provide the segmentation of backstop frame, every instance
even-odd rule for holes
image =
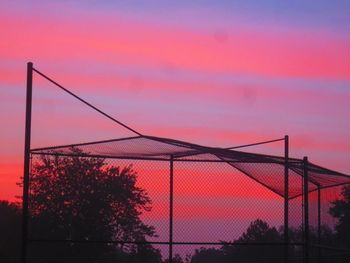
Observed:
[[[25,140],[24,155],[23,195],[22,216],[21,263],[27,263],[28,234],[29,202],[30,159],[33,153],[31,147],[31,128],[32,106],[33,76],[33,72],[37,73],[65,91],[77,99],[106,117],[134,133],[139,136],[143,135],[121,122],[112,117],[76,95],[34,68],[32,62],[28,62],[27,67],[26,98]],[[317,239],[320,246],[321,238],[321,191],[322,187],[309,179],[308,174],[309,165],[308,158],[304,156],[303,163],[303,212],[304,216],[303,221],[303,240],[302,244],[304,249],[303,258],[303,263],[309,263],[309,202],[308,198],[309,190],[308,186],[310,182],[317,186],[318,199],[317,214]],[[275,140],[228,148],[226,149],[234,149],[249,146],[263,144],[278,141],[284,141],[284,232],[284,262],[289,262],[288,249],[289,245],[299,245],[296,243],[289,243],[289,236],[289,189],[289,137],[287,134],[284,138]],[[174,163],[177,161],[172,154],[169,157],[169,223],[169,242],[146,242],[150,244],[165,244],[169,245],[169,263],[172,263],[173,257],[173,245],[218,245],[223,243],[213,242],[173,242],[173,224],[174,172]],[[112,156],[103,156],[99,155],[98,157],[105,158],[115,158]],[[249,243],[249,245],[274,245],[272,244],[257,244]],[[259,183],[272,190],[269,186],[257,181]],[[137,160],[147,160],[147,158],[137,158]],[[114,243],[111,241],[106,241],[106,243]],[[155,160],[154,157],[149,160]],[[132,242],[136,244],[141,242]],[[319,251],[318,257],[321,256]],[[219,162],[227,162],[223,160]]]

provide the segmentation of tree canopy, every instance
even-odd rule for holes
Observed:
[[[269,263],[276,262],[281,262],[283,259],[283,251],[282,247],[278,245],[282,240],[282,235],[275,227],[271,227],[268,223],[260,219],[258,219],[252,222],[251,222],[246,231],[236,240],[231,243],[233,244],[225,244],[222,249],[225,255],[225,262],[256,262],[256,261]],[[258,243],[265,244],[263,245],[255,245]],[[276,245],[270,245],[275,243]]]
[[[146,254],[144,247],[131,244],[117,243],[115,245],[98,243],[102,241],[145,241],[147,237],[151,237],[156,235],[154,228],[142,222],[140,216],[143,212],[151,210],[151,200],[144,189],[137,186],[137,174],[132,165],[127,166],[122,168],[118,166],[108,165],[104,159],[98,158],[42,156],[32,166],[30,186],[30,211],[31,215],[30,228],[30,237],[34,239],[63,240],[72,240],[72,244],[56,244],[64,250],[67,257],[62,260],[66,262],[92,262],[104,253],[113,253],[117,250],[121,253],[137,254],[139,250]],[[86,241],[97,241],[94,245],[88,246]],[[152,251],[155,255],[160,253],[148,247],[148,251]],[[84,253],[77,252],[83,249]]]
[[[21,216],[20,218],[21,213],[20,208],[17,204],[6,201],[0,201],[0,258],[1,262],[12,263],[18,262],[20,253],[19,252],[20,248],[21,228]]]
[[[338,242],[343,246],[350,248],[350,186],[345,186],[347,187],[343,187],[341,193],[341,197],[332,202],[331,201],[331,206],[329,211],[331,215],[337,219],[337,222],[335,228]]]

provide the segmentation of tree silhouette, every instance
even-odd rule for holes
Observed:
[[[277,244],[282,242],[282,236],[275,227],[270,227],[267,223],[260,219],[251,222],[245,233],[236,240],[231,244],[225,244],[222,248],[226,258],[227,262],[258,262],[265,263],[281,262],[283,259],[283,251],[282,247],[277,245]],[[271,245],[271,243],[276,243],[276,245]],[[262,243],[260,244],[256,245],[258,243]]]
[[[134,248],[129,255],[130,255],[128,263],[137,263],[141,262],[146,263],[162,263],[162,259],[161,254],[159,250],[154,248],[149,244],[144,244],[134,247]]]
[[[184,263],[184,262],[180,255],[179,254],[175,254],[172,259],[172,262],[175,263]],[[167,259],[169,258],[165,259],[163,263],[169,263],[169,259]]]
[[[194,254],[191,259],[190,263],[210,263],[214,262],[218,263],[222,263],[226,262],[225,260],[225,256],[222,250],[213,248],[203,248],[203,247],[199,249],[196,249]]]
[[[242,235],[236,242],[245,243],[253,243],[258,242],[260,243],[265,242],[269,243],[274,242],[279,242],[281,241],[279,233],[275,227],[270,227],[267,222],[264,221],[260,219],[258,219],[250,223],[250,224],[246,231]]]
[[[341,245],[345,247],[350,248],[350,188],[348,185],[347,187],[343,187],[341,193],[341,198],[331,202],[331,206],[329,210],[330,214],[337,219],[337,222],[335,227],[337,238]]]
[[[17,204],[13,203],[9,203],[8,201],[0,201],[0,258],[2,263],[14,263],[19,261],[19,255],[21,232],[21,213],[20,208]]]
[[[85,241],[145,241],[147,237],[155,236],[155,231],[153,227],[145,224],[141,221],[140,216],[144,211],[151,211],[151,201],[146,192],[136,185],[137,179],[137,174],[131,165],[121,168],[117,166],[108,165],[103,158],[87,158],[75,156],[63,157],[48,155],[43,155],[32,165],[30,191],[30,210],[31,214],[30,231],[30,237],[36,239],[65,240],[73,242],[58,243],[52,246],[55,251],[48,251],[44,257],[39,248],[32,247],[32,256],[38,262],[44,262],[53,254],[59,254],[54,259],[50,258],[50,262],[93,262],[104,254],[111,253],[134,253],[140,249],[136,245],[121,243],[117,245],[97,243],[89,246]],[[75,153],[81,154],[77,149],[71,149]],[[157,253],[149,247],[150,252]],[[65,253],[58,253],[58,249]]]
[[[103,254],[96,262],[97,263],[137,263],[141,262],[146,263],[162,263],[160,251],[154,248],[149,244],[143,244],[134,247],[133,251],[126,253],[122,251],[118,250]]]

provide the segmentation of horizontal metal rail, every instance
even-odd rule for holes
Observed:
[[[50,243],[77,243],[86,244],[90,243],[92,244],[96,243],[105,244],[151,244],[165,245],[169,245],[169,242],[165,241],[119,241],[121,240],[115,241],[93,240],[71,240],[49,239],[28,239],[29,242],[41,243],[45,242]],[[214,245],[245,246],[282,246],[286,245],[295,246],[301,246],[304,244],[301,242],[286,243],[282,242],[281,243],[273,242],[223,242],[179,242],[173,241],[172,244],[175,245]]]

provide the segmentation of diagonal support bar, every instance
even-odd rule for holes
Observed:
[[[104,112],[85,100],[81,98],[58,83],[44,74],[37,70],[38,69],[33,68],[34,73],[35,72],[52,83],[59,88],[75,98],[86,105],[98,112],[104,116],[118,124],[132,132],[140,136],[142,136],[142,134],[133,129]]]

